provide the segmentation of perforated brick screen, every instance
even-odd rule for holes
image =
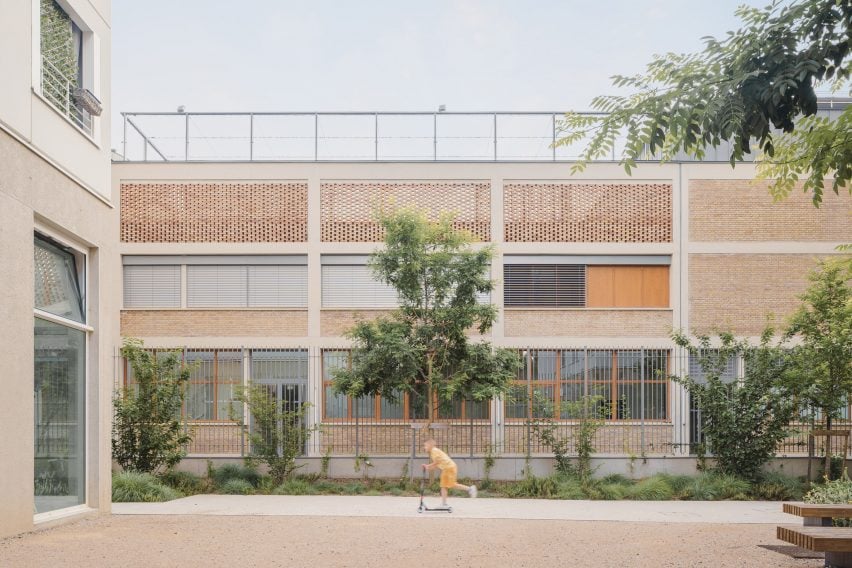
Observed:
[[[490,184],[486,182],[469,182],[435,181],[431,182],[338,182],[321,184],[321,239],[325,242],[378,242],[384,238],[383,230],[372,220],[375,209],[379,207],[410,206],[427,210],[431,218],[436,219],[442,211],[456,212],[455,228],[468,230],[482,241],[490,241]]]
[[[240,183],[232,182],[166,183],[124,183],[121,187],[121,241],[127,242],[307,242],[307,183],[301,182]]]
[[[634,184],[616,183],[506,183],[504,187],[504,207],[505,241],[513,242],[672,242],[672,185],[665,183],[638,183]]]

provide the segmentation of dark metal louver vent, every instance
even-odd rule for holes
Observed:
[[[584,307],[586,296],[586,265],[552,264],[506,264],[504,268],[504,306],[509,307]]]

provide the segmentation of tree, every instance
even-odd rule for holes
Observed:
[[[795,402],[780,386],[782,377],[789,367],[790,360],[782,344],[773,344],[773,329],[767,329],[762,335],[759,345],[754,346],[727,333],[720,334],[716,346],[709,336],[698,336],[698,344],[692,344],[684,334],[674,333],[673,339],[677,345],[688,350],[691,356],[698,357],[704,378],[688,376],[671,378],[685,386],[700,408],[703,428],[708,446],[716,461],[716,468],[723,473],[754,479],[758,477],[764,464],[774,457],[778,443],[788,435],[789,426],[797,408]],[[731,358],[741,358],[744,364],[742,379],[732,382],[723,379],[723,374]]]
[[[250,455],[268,465],[270,476],[277,485],[283,483],[295,470],[302,466],[295,463],[296,458],[301,455],[312,430],[306,426],[305,417],[309,404],[301,404],[294,408],[289,408],[286,402],[278,400],[264,385],[253,385],[247,388],[237,389],[236,401],[247,404],[253,420],[253,428],[249,435],[251,446]]]
[[[789,375],[787,385],[793,395],[797,397],[805,410],[823,417],[827,429],[831,429],[832,421],[840,417],[841,410],[848,402],[848,396],[852,391],[852,291],[849,286],[852,279],[852,256],[823,262],[809,276],[811,285],[801,297],[803,304],[792,316],[787,334],[789,338],[798,336],[802,343],[793,350],[794,367]]]
[[[442,215],[438,222],[430,222],[422,212],[404,209],[388,214],[378,212],[378,220],[386,232],[385,248],[372,255],[370,265],[376,278],[396,288],[400,305],[391,315],[357,323],[348,333],[354,344],[351,369],[338,369],[334,375],[334,389],[352,397],[379,395],[394,401],[407,392],[417,397],[427,393],[429,424],[438,416],[438,407],[455,399],[486,400],[507,392],[520,366],[519,356],[511,350],[494,348],[486,342],[471,342],[466,333],[475,329],[482,335],[491,328],[498,313],[494,305],[478,302],[477,295],[491,292],[493,284],[488,275],[493,252],[491,247],[471,248],[472,237],[468,233],[454,229],[452,215]]]
[[[115,417],[113,425],[112,448],[113,457],[124,470],[152,473],[163,467],[170,468],[177,464],[185,455],[184,447],[192,440],[180,419],[185,386],[189,379],[190,369],[182,365],[178,351],[161,351],[156,354],[144,349],[141,341],[127,338],[120,352],[131,367],[133,375],[133,384],[124,387],[113,400]]]
[[[731,142],[731,166],[751,153],[753,143],[760,149],[758,176],[772,180],[770,190],[777,200],[787,196],[800,178],[805,176],[804,190],[811,193],[814,206],[819,206],[823,197],[824,177],[833,176],[832,190],[837,194],[852,178],[852,106],[847,107],[835,121],[816,116],[817,102],[816,87],[829,83],[837,90],[849,79],[852,68],[849,43],[852,36],[852,3],[847,0],[801,0],[786,2],[775,0],[764,9],[742,6],[736,11],[744,26],[721,40],[704,38],[705,46],[701,53],[657,55],[642,74],[612,77],[615,87],[632,89],[632,94],[595,97],[590,106],[604,115],[567,114],[561,127],[565,134],[555,144],[567,145],[590,140],[573,170],[582,170],[587,162],[610,153],[618,139],[624,138],[626,146],[620,160],[629,174],[638,160],[659,154],[665,162],[681,152],[701,158],[707,146],[716,147],[724,141]]]

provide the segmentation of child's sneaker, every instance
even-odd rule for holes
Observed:
[[[476,498],[478,493],[477,486],[473,485],[469,487],[468,492],[470,497],[472,498]]]

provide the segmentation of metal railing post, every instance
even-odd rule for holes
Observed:
[[[318,161],[318,113],[314,113],[314,161]]]
[[[254,151],[253,153],[254,137],[254,114],[252,113],[251,112],[250,117],[249,148],[249,160],[253,162]]]
[[[552,159],[555,163],[556,159],[556,115],[557,114],[553,113],[552,118]]]
[[[374,116],[374,160],[378,162],[378,112]]]
[[[645,368],[645,349],[643,348],[640,352],[640,454],[644,455],[645,451],[645,374],[644,376]]]
[[[497,153],[498,155],[497,146],[497,115],[498,114],[494,113],[493,118],[493,160],[497,162]]]
[[[127,115],[122,113],[123,119],[123,133],[122,152],[123,160],[127,161]]]
[[[185,161],[189,161],[189,114],[185,114]]]
[[[437,161],[437,114],[433,113],[433,161]]]

